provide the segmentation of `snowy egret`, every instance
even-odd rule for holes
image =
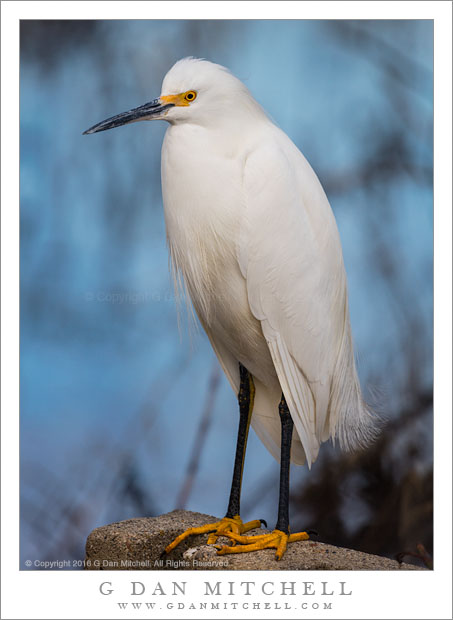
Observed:
[[[219,554],[244,552],[275,547],[277,560],[281,558],[289,542],[309,539],[306,532],[289,534],[289,461],[310,466],[316,460],[321,443],[331,438],[347,450],[366,443],[373,434],[373,416],[363,400],[354,360],[347,296],[347,285],[339,235],[331,208],[317,176],[290,138],[273,123],[242,82],[221,66],[202,59],[186,58],[177,62],[164,77],[161,96],[148,103],[103,121],[84,132],[90,134],[142,120],[162,119],[169,123],[162,149],[162,189],[168,243],[176,286],[185,285],[202,326],[239,401],[239,428],[230,499],[225,517],[216,523],[187,530],[166,548],[167,554],[191,534],[209,533],[208,543],[215,543],[220,535],[232,539],[232,544],[218,547]],[[271,454],[280,462],[280,487],[277,525],[272,533],[245,537],[243,533],[260,526],[260,520],[243,523],[240,517],[240,492],[247,439],[250,423]]]

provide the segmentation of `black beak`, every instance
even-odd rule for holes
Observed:
[[[174,106],[172,103],[162,104],[159,98],[156,99],[141,106],[107,119],[95,125],[83,132],[83,135],[90,134],[118,127],[126,124],[143,120],[150,120],[163,117],[166,110]]]

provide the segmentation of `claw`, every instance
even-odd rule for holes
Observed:
[[[261,519],[259,520],[262,525],[266,528],[268,527],[267,522],[263,519]]]
[[[231,533],[238,536],[255,528],[259,528],[261,524],[259,520],[243,523],[239,515],[235,515],[233,518],[225,517],[217,522],[198,527],[190,528],[174,539],[165,549],[162,554],[161,559],[169,553],[188,537],[194,535],[209,533],[207,544],[212,544],[216,543],[219,536],[227,536]],[[232,544],[235,545],[234,541]]]
[[[253,536],[244,536],[238,535],[232,532],[225,532],[224,536],[229,538],[239,544],[235,546],[224,545],[217,551],[218,555],[223,555],[235,553],[242,553],[270,548],[276,548],[275,560],[280,560],[283,556],[287,548],[287,544],[292,542],[308,540],[309,536],[307,532],[303,532],[292,534],[288,534],[280,530],[275,530],[271,533]]]

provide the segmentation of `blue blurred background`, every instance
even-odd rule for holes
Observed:
[[[160,184],[160,151],[166,123],[139,123],[94,136],[81,136],[94,123],[158,97],[163,76],[176,60],[192,54],[230,67],[304,153],[322,181],[339,225],[349,283],[351,316],[362,384],[368,397],[388,421],[379,441],[363,453],[344,455],[326,445],[311,472],[292,467],[292,529],[313,526],[324,540],[390,556],[422,544],[430,553],[432,546],[432,91],[432,21],[21,21],[21,54],[21,560],[83,558],[85,538],[93,528],[115,520],[159,514],[180,507],[222,516],[228,500],[238,416],[235,398],[201,329],[190,333],[185,319],[179,334],[166,248]],[[251,432],[245,470],[242,516],[275,522],[278,493],[278,465]]]

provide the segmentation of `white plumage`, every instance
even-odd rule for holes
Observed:
[[[280,425],[278,406],[283,390],[297,432],[293,437],[291,456],[293,463],[310,465],[316,460],[321,442],[337,437],[342,447],[351,448],[368,440],[372,434],[372,417],[362,398],[354,362],[347,296],[347,285],[339,237],[334,217],[324,192],[313,170],[292,141],[269,118],[242,83],[223,67],[207,61],[189,58],[178,61],[165,77],[160,100],[191,90],[197,94],[191,105],[176,105],[166,110],[164,119],[170,123],[162,148],[162,183],[168,242],[176,283],[183,281],[202,325],[235,392],[239,389],[239,361],[253,374],[256,390],[252,426],[277,461],[280,456]]]

